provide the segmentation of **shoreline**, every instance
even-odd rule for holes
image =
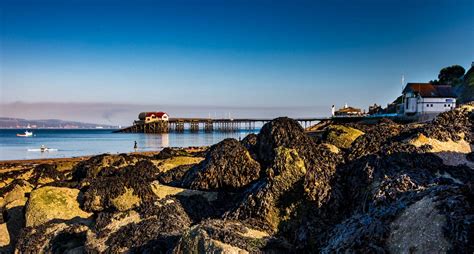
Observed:
[[[100,154],[96,154],[92,155],[80,156],[75,157],[53,158],[22,159],[16,160],[0,160],[0,173],[10,172],[24,169],[28,167],[33,167],[42,164],[47,164],[51,165],[53,164],[60,165],[64,165],[64,166],[78,163],[89,159]],[[109,154],[112,155],[124,154],[131,155],[139,155],[152,157],[152,156],[157,154],[161,151],[145,151],[141,152],[121,153],[113,154]]]
[[[43,164],[73,164],[90,159],[92,157],[97,156],[102,154],[117,155],[121,154],[132,155],[138,155],[143,156],[152,157],[160,153],[163,150],[157,150],[155,151],[141,151],[125,153],[102,153],[90,155],[72,157],[52,158],[23,159],[9,160],[0,160],[0,173],[23,169],[23,167],[29,167],[38,165]],[[190,147],[168,147],[174,150],[179,150],[181,149],[190,152],[202,151],[208,148],[208,146],[192,146]],[[21,167],[19,168],[13,168],[15,167]]]

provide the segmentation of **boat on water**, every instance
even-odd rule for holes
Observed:
[[[26,131],[22,134],[16,134],[16,136],[21,137],[29,137],[33,136],[33,132]]]
[[[58,149],[50,148],[47,147],[43,145],[41,145],[41,147],[37,149],[28,149],[28,151],[33,152],[43,152],[58,151]]]

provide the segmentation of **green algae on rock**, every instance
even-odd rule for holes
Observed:
[[[77,218],[80,219],[86,219],[92,215],[82,210],[78,201],[80,198],[80,191],[76,189],[46,186],[47,187],[42,187],[31,192],[25,214],[27,227],[40,225],[51,220],[69,220]]]

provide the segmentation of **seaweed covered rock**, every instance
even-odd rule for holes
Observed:
[[[133,165],[138,162],[138,158],[124,154],[117,155],[101,154],[103,155],[94,156],[87,160],[81,162],[76,165],[73,169],[72,175],[74,180],[79,181],[85,178],[94,178],[99,175],[100,172],[105,169],[111,170],[115,170],[131,165]]]
[[[15,248],[15,253],[84,253],[85,251],[84,247],[86,239],[86,235],[90,225],[81,223],[55,222],[51,221],[34,228],[29,227],[24,229],[19,238]]]
[[[29,180],[31,182],[35,185],[43,185],[54,182],[60,181],[65,179],[65,175],[64,172],[60,172],[56,169],[57,167],[56,165],[48,164],[41,164],[37,166],[36,166],[32,176]]]
[[[160,151],[160,153],[154,156],[155,159],[159,159],[161,160],[168,159],[176,157],[191,157],[195,155],[191,153],[184,149],[176,148],[165,147],[164,149]]]
[[[472,226],[473,221],[472,214],[473,210],[472,203],[468,200],[472,199],[472,193],[466,187],[449,186],[438,186],[419,192],[411,192],[403,194],[399,199],[390,203],[373,207],[362,213],[357,213],[341,223],[335,226],[331,233],[326,246],[322,249],[322,253],[328,253],[352,251],[364,253],[383,253],[388,251],[395,253],[428,253],[437,252],[472,253],[474,247],[468,237],[474,233]]]
[[[253,229],[237,221],[219,220],[208,220],[192,227],[186,232],[183,235],[174,249],[172,253],[258,253],[262,252],[277,253],[287,253],[290,249],[290,245],[280,239],[275,239],[263,231]]]
[[[193,156],[194,157],[188,156],[176,156],[174,157],[161,160],[157,163],[156,164],[159,168],[161,172],[165,173],[166,172],[177,167],[179,167],[192,166],[202,161],[205,158],[201,157]]]
[[[347,157],[348,160],[353,160],[361,157],[380,152],[387,144],[391,144],[393,139],[397,137],[404,129],[401,125],[388,121],[390,122],[383,122],[371,128],[367,128],[364,135],[354,141],[349,149]]]
[[[286,199],[298,199],[293,196],[297,195],[302,196],[302,191],[294,193],[294,188],[298,186],[302,186],[301,180],[307,171],[304,162],[295,149],[291,149],[280,147],[277,148],[274,163],[267,173],[267,177],[257,182],[246,191],[243,200],[238,204],[236,208],[228,213],[226,217],[231,219],[247,221],[251,224],[263,229],[272,231],[276,231],[280,223],[285,216],[286,209],[285,204],[288,205],[292,202],[285,202]]]
[[[235,195],[231,193],[194,190],[174,187],[160,184],[157,180],[151,184],[151,186],[153,191],[159,200],[169,198],[173,198],[179,201],[181,205],[186,211],[188,215],[194,222],[198,222],[204,219],[215,218],[220,218],[229,208],[232,204],[235,198]]]
[[[257,147],[258,137],[256,134],[252,133],[250,134],[248,134],[243,140],[242,138],[241,144],[248,150],[252,157],[253,158],[256,160],[258,160],[257,151]]]
[[[328,143],[334,145],[339,148],[349,148],[354,141],[355,140],[360,136],[364,134],[363,132],[357,129],[351,127],[340,125],[332,125],[325,129],[325,133],[323,135],[323,140]]]
[[[243,145],[234,139],[226,139],[211,147],[204,161],[193,167],[184,177],[182,185],[187,188],[206,190],[217,190],[234,191],[239,190],[256,180],[260,177],[260,166],[258,162],[253,159]]]
[[[25,214],[26,222],[27,227],[33,227],[38,226],[49,221],[57,220],[86,219],[92,215],[92,214],[83,211],[80,207],[79,201],[81,198],[80,190],[67,188],[46,186],[35,190],[31,192]]]
[[[24,207],[27,201],[28,194],[32,191],[33,187],[27,180],[16,179],[0,190],[0,209],[1,213],[0,220],[0,251],[11,252],[13,246],[25,223],[24,212],[23,213]]]
[[[465,106],[450,111],[444,112],[438,115],[433,121],[425,127],[420,131],[427,137],[442,141],[449,141],[447,140],[458,141],[464,139],[468,142],[474,142],[474,134],[473,132],[474,126],[470,118],[470,114],[472,116],[473,108],[469,106]]]
[[[90,180],[90,185],[85,192],[84,199],[84,210],[89,211],[117,210],[122,211],[138,206],[142,203],[154,200],[155,196],[149,184],[156,178],[159,173],[159,169],[151,162],[144,160],[133,165],[129,165],[119,170],[111,170],[109,173],[107,169],[104,169],[100,176]]]
[[[320,206],[329,200],[331,189],[331,182],[334,175],[336,166],[343,161],[342,154],[334,153],[326,145],[319,145],[305,133],[302,127],[294,120],[287,118],[277,118],[269,123],[265,124],[258,136],[258,154],[261,162],[269,168],[277,157],[276,155],[279,147],[294,149],[303,161],[308,173],[305,182],[305,189],[313,201],[315,201]]]
[[[1,189],[0,194],[1,199],[0,200],[0,207],[3,207],[13,202],[24,201],[25,203],[27,199],[26,195],[32,191],[33,187],[29,182],[24,180],[17,179],[15,180],[14,180],[9,184],[5,187]]]
[[[160,173],[157,178],[160,183],[178,187],[181,186],[182,181],[185,175],[193,166],[194,165],[181,165],[168,170],[168,171]]]
[[[276,154],[275,149],[281,146],[286,148],[295,149],[303,156],[310,155],[305,153],[301,154],[302,151],[308,151],[315,145],[311,138],[304,133],[304,130],[298,122],[290,118],[282,117],[283,118],[278,118],[264,125],[258,135],[257,151],[260,162],[266,167],[271,165]]]
[[[87,236],[86,247],[89,252],[125,253],[123,252],[141,253],[145,252],[150,253],[164,253],[168,252],[173,248],[183,232],[192,224],[190,219],[178,200],[174,199],[164,199],[153,203],[147,203],[134,210],[116,213],[103,213],[99,214],[95,228]]]

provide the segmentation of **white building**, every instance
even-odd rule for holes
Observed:
[[[401,113],[407,116],[426,116],[429,118],[433,117],[442,112],[448,111],[456,107],[456,96],[453,91],[451,86],[447,85],[434,85],[430,83],[407,83],[403,93],[401,109]]]

